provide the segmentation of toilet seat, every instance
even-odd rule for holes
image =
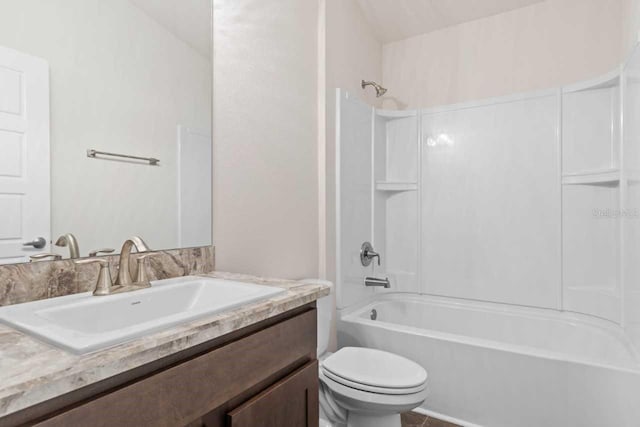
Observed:
[[[333,380],[325,375],[325,371],[320,370],[320,380],[330,391],[332,396],[339,404],[343,408],[349,411],[354,411],[362,413],[377,414],[401,413],[412,409],[422,404],[426,398],[428,390],[424,389],[416,393],[406,394],[382,394],[365,391],[350,387]]]
[[[401,356],[376,349],[352,347],[345,347],[323,360],[321,366],[321,370],[325,376],[334,382],[348,387],[366,392],[387,395],[405,395],[422,392],[426,388],[427,373],[421,366],[414,362]]]
[[[367,392],[385,395],[405,395],[420,392],[426,388],[426,383],[416,387],[408,388],[395,388],[375,387],[348,380],[337,375],[325,369],[321,368],[325,377],[330,379],[337,383],[362,391]]]

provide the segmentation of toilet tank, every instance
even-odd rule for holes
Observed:
[[[317,305],[317,356],[319,357],[327,351],[329,344],[331,331],[334,320],[335,307],[334,302],[334,284],[328,281],[319,279],[306,279],[301,281],[302,283],[317,284],[323,284],[330,287],[330,293],[328,296],[318,299],[316,303]]]

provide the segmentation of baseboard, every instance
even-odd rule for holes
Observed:
[[[443,421],[449,422],[464,427],[482,427],[482,426],[459,419],[452,417],[419,407],[412,410],[414,412]]]

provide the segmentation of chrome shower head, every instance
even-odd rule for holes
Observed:
[[[388,90],[375,82],[362,80],[361,85],[362,89],[365,89],[367,85],[368,86],[372,86],[375,88],[376,92],[376,96],[379,97],[383,96],[387,91]]]

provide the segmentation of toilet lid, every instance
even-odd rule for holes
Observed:
[[[409,389],[423,386],[427,378],[427,372],[418,364],[399,355],[379,350],[367,348],[344,347],[323,361],[323,368],[330,373],[354,383],[380,388],[397,389]]]

